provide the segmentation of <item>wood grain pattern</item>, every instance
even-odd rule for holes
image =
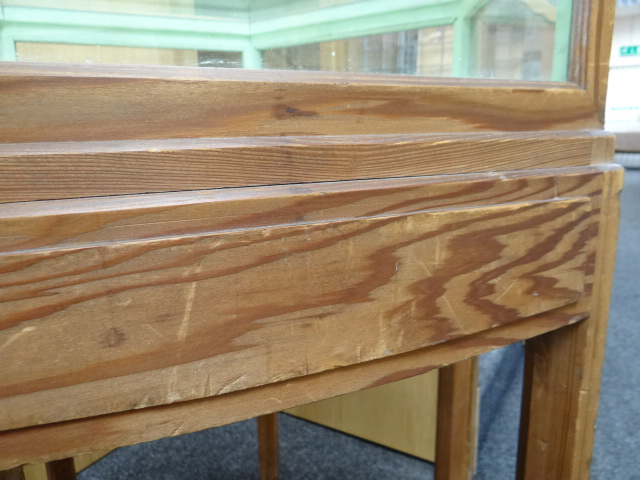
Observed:
[[[0,354],[13,362],[0,361],[0,409],[9,430],[0,431],[0,469],[199,430],[408,377],[505,345],[594,317],[535,345],[550,345],[552,372],[532,375],[530,407],[545,389],[560,400],[552,414],[569,413],[557,450],[540,456],[534,450],[556,433],[539,409],[528,418],[523,476],[545,475],[563,455],[567,459],[558,472],[582,472],[590,451],[606,297],[607,266],[612,263],[598,218],[607,214],[608,192],[601,212],[602,174],[567,175],[568,180],[506,176],[467,177],[459,187],[439,190],[436,184],[372,185],[344,190],[286,187],[243,197],[227,191],[46,202],[38,200],[268,184],[263,172],[271,169],[280,183],[414,175],[461,171],[533,167],[548,159],[553,167],[590,163],[608,148],[599,136],[589,146],[569,131],[601,127],[611,2],[582,2],[585,38],[574,38],[572,64],[580,73],[571,79],[580,85],[515,82],[437,80],[377,76],[78,66],[4,65],[1,76],[0,142],[9,144],[2,158],[2,200],[1,212],[3,282],[7,282],[0,335]],[[323,145],[293,145],[281,139],[239,139],[249,137],[486,133],[521,132],[508,138],[474,138],[466,151],[434,139],[384,140],[394,161],[375,156],[381,142],[327,140]],[[204,140],[199,149],[156,140],[210,137],[238,139],[237,149],[217,140]],[[539,145],[532,132],[561,131]],[[243,166],[239,148],[249,148],[253,162]],[[99,413],[104,415],[36,426],[25,426]],[[240,310],[233,302],[239,292],[247,302]],[[386,192],[381,205],[368,190]],[[327,265],[320,276],[308,267]],[[559,395],[561,385],[568,385],[569,396]],[[51,363],[33,362],[46,354]],[[585,367],[576,382],[575,367]],[[226,368],[232,360],[242,371]]]
[[[523,402],[518,475],[520,479],[537,479],[542,468],[547,473],[544,477],[553,480],[574,480],[588,478],[593,445],[603,358],[619,218],[619,203],[618,196],[622,186],[622,170],[606,172],[603,193],[600,199],[602,211],[598,248],[594,272],[597,282],[590,298],[592,316],[582,324],[571,326],[526,342],[525,383]]]
[[[599,172],[610,167],[597,166],[581,168],[506,172],[479,175],[435,176],[430,177],[329,183],[157,194],[8,204],[0,206],[0,253],[77,247],[87,245],[204,234],[210,232],[261,228],[269,226],[319,223],[336,219],[363,218],[439,209],[439,210],[583,196],[592,194],[600,188]]]
[[[222,69],[142,67],[132,69],[66,65],[62,68],[35,64],[13,65],[8,63],[0,76],[0,89],[3,93],[3,109],[11,114],[0,117],[0,143],[215,137],[316,135],[343,135],[499,131],[517,132],[524,131],[597,129],[600,125],[591,96],[584,90],[563,84],[444,80],[388,78],[378,75],[330,75],[285,73],[280,75],[259,71],[232,72]]]
[[[583,87],[592,96],[601,124],[604,124],[604,112],[606,97],[614,18],[615,18],[615,2],[594,0],[582,0],[579,8],[574,8],[572,23],[571,56],[569,67],[569,80]]]
[[[259,228],[209,227],[208,231],[191,234],[152,235],[140,240],[99,241],[99,237],[58,248],[22,249],[0,255],[2,311],[0,321],[0,430],[212,396],[397,354],[535,315],[580,300],[585,287],[586,262],[596,221],[587,195],[577,197],[533,200],[474,208],[420,208],[414,203],[411,213],[389,213],[407,203],[379,203],[377,214],[355,218],[350,216],[283,224],[265,218]],[[569,179],[568,185],[589,185],[598,191],[592,175]],[[518,191],[519,180],[505,178],[507,192]],[[460,187],[455,181],[448,184],[451,199],[459,197]],[[28,218],[18,217],[17,226],[29,225]],[[42,354],[57,360],[43,365]],[[411,198],[420,204],[424,196]],[[376,188],[365,193],[375,197]]]
[[[436,447],[435,480],[472,480],[475,473],[478,429],[478,380],[479,358],[471,358],[466,360],[449,365],[439,370],[438,403],[438,422]]]
[[[591,164],[596,149],[600,152],[603,143],[611,142],[612,136],[598,131],[555,132],[439,134],[381,135],[222,139],[179,139],[139,141],[23,144],[0,145],[0,203],[67,198],[248,186],[412,176],[526,169],[582,166]],[[595,155],[597,163],[607,161],[599,155]]]
[[[42,462],[102,449],[109,449],[219,426],[346,393],[364,389],[425,373],[437,368],[522,340],[536,336],[582,320],[588,316],[587,303],[583,300],[576,304],[450,341],[403,354],[341,368],[318,374],[304,376],[254,388],[203,399],[33,427],[0,432],[0,468],[8,468],[28,462]]]

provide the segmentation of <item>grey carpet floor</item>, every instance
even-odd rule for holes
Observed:
[[[640,343],[640,202],[640,170],[627,170],[622,200],[623,209],[609,330],[592,471],[592,480],[640,480],[638,461],[640,450],[640,358],[637,354]],[[258,478],[257,449],[254,419],[219,428],[119,449],[111,453],[81,473],[80,480],[108,480],[117,479],[150,480],[214,479],[229,480]],[[332,430],[280,414],[281,479],[351,479],[415,479],[428,480],[433,478],[433,467],[429,463]],[[520,344],[483,356],[481,363],[481,414],[479,460],[476,480],[496,480],[512,478],[514,474],[522,371],[522,349]]]

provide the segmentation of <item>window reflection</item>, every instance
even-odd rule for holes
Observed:
[[[0,56],[4,60],[51,62],[144,64],[235,68],[313,70],[419,75],[541,80],[565,80],[567,71],[571,9],[570,0],[385,0],[139,0],[1,0],[2,7]]]
[[[474,16],[474,43],[477,47],[473,59],[473,77],[542,80],[552,78],[554,58],[554,43],[556,32],[557,6],[546,1],[492,0]],[[568,46],[564,53],[568,57]]]

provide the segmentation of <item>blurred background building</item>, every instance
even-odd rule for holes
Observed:
[[[606,116],[606,129],[617,134],[617,150],[624,152],[640,152],[640,0],[618,0],[617,5],[610,69]]]

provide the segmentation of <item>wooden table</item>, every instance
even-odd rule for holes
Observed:
[[[576,14],[572,60],[571,83],[471,81],[291,72],[245,72],[104,66],[2,65],[3,107],[13,114],[0,120],[0,180],[0,468],[7,469],[29,462],[43,462],[218,426],[442,368],[437,462],[439,479],[469,477],[469,424],[473,361],[467,360],[489,350],[526,339],[526,371],[518,478],[575,479],[588,477],[616,238],[621,170],[606,164],[613,156],[613,137],[601,132],[612,6],[595,0]]]

